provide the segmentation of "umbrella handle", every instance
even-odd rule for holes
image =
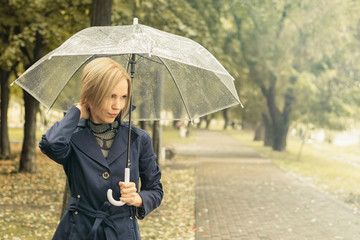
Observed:
[[[113,193],[112,189],[108,189],[107,193],[107,197],[110,203],[115,206],[122,206],[126,203],[124,202],[115,200],[113,197],[112,193]],[[125,177],[124,181],[125,183],[129,183],[130,181],[130,168],[125,168]]]

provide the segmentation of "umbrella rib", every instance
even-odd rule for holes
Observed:
[[[171,76],[174,80],[175,81],[175,79],[173,77],[173,76],[168,68],[162,59],[158,56],[157,56],[160,60],[162,62],[155,61],[155,60],[142,55],[139,55],[140,57],[145,59],[149,61],[151,61],[156,63],[161,64],[161,63],[165,65]],[[233,97],[241,106],[243,109],[243,105],[240,100],[235,97],[234,94],[231,93],[231,94]],[[223,81],[221,81],[224,86],[231,92],[229,88],[227,87]],[[200,69],[204,69],[204,70],[212,72],[213,71],[208,70],[204,68],[202,68]],[[214,72],[213,72],[214,74],[216,73]],[[192,66],[191,64],[190,66]]]
[[[142,59],[146,59],[146,60],[154,62],[158,64],[165,64],[162,62],[160,62],[145,56],[138,54],[138,56]],[[156,56],[159,58],[161,57]],[[138,62],[141,60],[136,61]]]
[[[181,91],[180,92],[180,88],[171,71],[165,62],[159,57],[158,57],[160,61],[161,61],[168,71],[175,84],[176,87],[180,95],[182,102],[184,103],[185,109],[190,119],[190,120],[192,124],[193,120],[190,114],[188,107],[186,103],[183,95]]]
[[[88,62],[88,60],[94,57],[94,55],[93,55],[89,57],[73,72],[73,73],[69,79],[71,79],[76,73],[84,64]],[[57,95],[55,99],[50,106],[48,111],[50,111],[50,110],[53,106],[61,94],[61,93],[69,82],[69,80],[62,88],[58,95]]]

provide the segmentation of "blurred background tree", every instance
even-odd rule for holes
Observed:
[[[286,149],[286,141],[290,125],[295,121],[312,124],[322,128],[345,129],[353,119],[355,111],[358,105],[350,95],[358,93],[357,70],[359,62],[358,51],[354,47],[357,43],[356,31],[359,19],[356,15],[359,3],[352,1],[288,1],[284,0],[262,1],[229,1],[229,8],[233,15],[233,22],[239,43],[237,47],[241,49],[242,57],[240,61],[244,61],[246,65],[243,71],[247,73],[246,81],[242,88],[246,88],[245,100],[249,97],[259,97],[259,91],[262,95],[263,101],[259,100],[258,103],[265,102],[262,108],[251,108],[252,103],[244,102],[250,112],[254,109],[262,115],[262,124],[265,128],[265,145],[271,146],[273,150],[282,151]],[[252,114],[258,117],[259,114]]]

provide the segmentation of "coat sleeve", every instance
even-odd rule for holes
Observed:
[[[42,139],[39,143],[39,147],[44,154],[58,163],[64,165],[68,156],[70,155],[70,139],[78,124],[80,116],[80,110],[74,106],[72,106],[61,121],[55,123],[46,133],[42,135]]]
[[[142,219],[147,215],[153,210],[159,206],[162,200],[163,196],[163,190],[162,185],[160,181],[161,177],[161,172],[156,162],[157,157],[153,151],[152,142],[150,135],[146,132],[142,140],[142,150],[140,155],[139,166],[141,182],[141,189],[139,193],[143,201],[143,208],[137,208],[137,218]]]

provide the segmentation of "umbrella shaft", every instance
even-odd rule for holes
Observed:
[[[129,119],[129,123],[128,138],[127,158],[126,168],[129,168],[130,164],[130,151],[131,133],[131,124],[132,106],[132,95],[130,98]],[[131,76],[130,74],[132,85],[133,85],[135,70],[135,54],[133,54],[131,55],[130,66],[130,70]]]
[[[135,71],[135,65],[136,63],[135,58],[135,54],[132,54],[131,57],[131,62],[130,60],[131,68],[130,66],[131,71],[130,69],[131,74],[131,78],[132,82],[133,82]]]

